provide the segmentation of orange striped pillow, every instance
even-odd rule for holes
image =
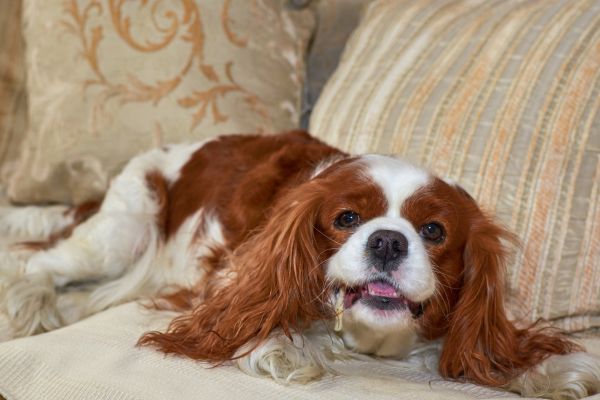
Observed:
[[[600,325],[600,2],[592,0],[543,0],[514,2],[389,0],[373,2],[348,44],[338,69],[325,87],[311,118],[310,130],[325,140],[355,153],[371,152],[398,153],[461,182],[475,197],[521,237],[523,244],[508,274],[510,309],[515,317],[534,320],[540,317],[553,319],[564,328],[577,330]]]

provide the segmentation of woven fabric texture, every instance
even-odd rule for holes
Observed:
[[[382,399],[407,400],[416,398],[426,400],[475,399],[505,397],[516,399],[515,395],[474,385],[441,380],[439,376],[422,371],[414,364],[390,361],[358,361],[333,364],[341,374],[337,376],[327,375],[320,380],[306,385],[281,385],[269,379],[248,376],[233,366],[210,367],[197,361],[175,356],[166,356],[150,348],[139,348],[135,346],[138,337],[146,331],[165,328],[169,316],[157,314],[141,308],[135,303],[129,303],[104,312],[74,325],[49,333],[0,344],[0,392],[7,400],[36,399],[54,400],[77,399],[163,400],[168,399],[230,399],[241,398],[246,400],[293,399]]]

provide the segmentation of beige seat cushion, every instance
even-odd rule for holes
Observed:
[[[0,394],[8,400],[35,399],[55,400],[76,399],[164,400],[169,399],[240,399],[248,400],[287,399],[437,399],[443,400],[504,397],[517,398],[513,395],[473,385],[444,381],[438,377],[402,362],[358,361],[334,364],[341,372],[340,376],[326,376],[319,381],[306,385],[283,386],[270,379],[250,377],[231,365],[212,368],[199,362],[175,356],[166,356],[150,348],[136,348],[135,344],[139,336],[148,330],[163,328],[167,321],[133,303],[129,303],[107,311],[71,326],[45,334],[0,344]]]
[[[541,0],[503,2],[444,0],[427,1],[379,0],[370,6],[364,19],[349,41],[337,70],[326,86],[312,114],[310,129],[317,136],[354,153],[376,152],[401,154],[459,182],[484,205],[520,236],[524,245],[510,266],[507,280],[511,310],[515,317],[530,320],[549,318],[566,329],[577,330],[600,325],[600,24],[600,3],[596,1]]]
[[[102,1],[24,0],[24,11],[29,107],[29,128],[18,169],[11,181],[8,194],[17,202],[79,202],[102,195],[110,179],[133,154],[167,143],[198,140],[225,133],[276,132],[297,127],[300,114],[300,105],[306,47],[314,26],[314,15],[308,8],[290,7],[287,1],[240,1],[218,0],[152,1]]]

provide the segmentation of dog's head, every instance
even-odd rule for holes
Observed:
[[[241,356],[239,349],[253,349],[278,328],[288,335],[293,331],[300,332],[319,320],[337,321],[336,327],[347,346],[360,352],[399,357],[406,355],[417,335],[427,339],[445,337],[439,370],[445,377],[464,378],[490,385],[500,385],[552,354],[570,352],[574,347],[561,336],[540,332],[536,329],[516,329],[504,313],[502,277],[506,253],[503,243],[513,237],[485,216],[471,197],[461,188],[409,163],[391,157],[368,155],[334,162],[317,169],[310,178],[292,187],[278,197],[262,228],[238,246],[228,260],[228,271],[221,282],[214,282],[203,292],[203,303],[173,321],[166,333],[150,333],[141,342],[157,344],[164,351],[184,354],[193,358],[219,362]]]

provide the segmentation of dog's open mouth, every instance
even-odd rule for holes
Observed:
[[[411,301],[400,293],[391,283],[381,280],[377,280],[354,287],[346,287],[344,295],[344,308],[349,308],[358,301],[369,307],[380,310],[392,311],[408,309],[414,318],[420,317],[423,313],[423,304]]]

